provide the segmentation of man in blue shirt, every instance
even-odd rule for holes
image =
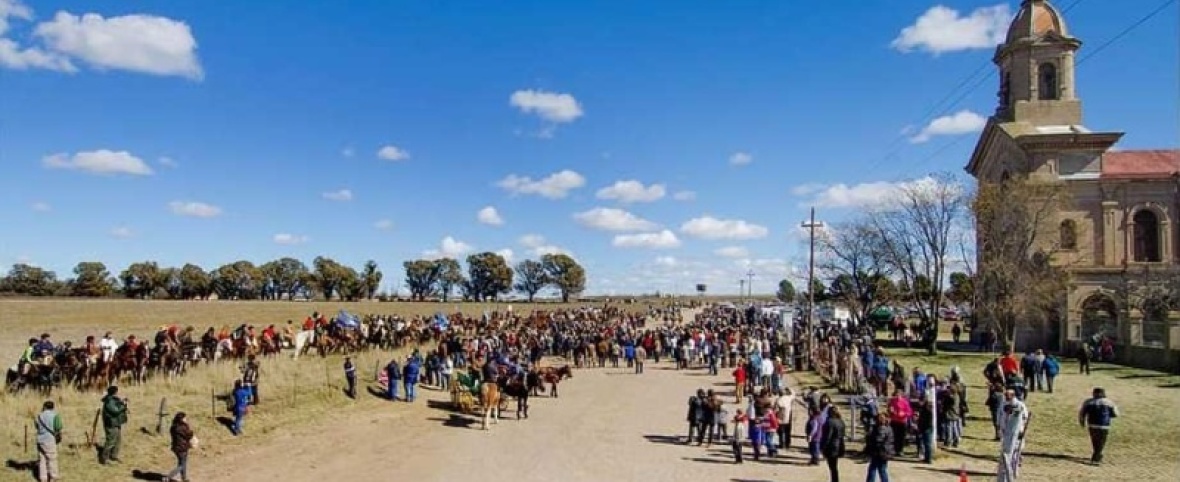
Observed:
[[[407,362],[407,364],[404,369],[404,380],[406,397],[406,401],[411,403],[415,400],[416,394],[416,386],[419,380],[420,372],[420,363],[418,359],[411,357]]]
[[[244,420],[251,397],[250,390],[244,386],[241,380],[236,380],[232,394],[234,421],[232,429],[233,435],[237,436],[241,435],[244,425]]]

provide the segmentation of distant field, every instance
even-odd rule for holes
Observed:
[[[272,324],[281,325],[292,319],[297,323],[316,311],[332,316],[342,309],[357,314],[395,314],[403,317],[430,316],[437,312],[452,313],[456,310],[475,316],[487,311],[505,311],[509,309],[517,313],[529,313],[535,309],[552,310],[584,306],[603,306],[603,302],[571,303],[490,303],[374,302],[196,301],[89,300],[64,298],[60,299],[16,299],[0,300],[0,357],[15,362],[28,339],[44,332],[52,335],[55,342],[71,340],[77,345],[88,335],[100,336],[107,330],[113,331],[118,339],[134,333],[140,338],[152,335],[161,324],[191,325],[201,330],[213,326],[247,324],[262,325]],[[648,302],[623,305],[626,309],[646,310]]]

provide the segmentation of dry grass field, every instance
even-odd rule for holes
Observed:
[[[1062,360],[1062,373],[1056,380],[1054,393],[1037,392],[1030,394],[1027,403],[1033,416],[1029,428],[1021,480],[1038,481],[1093,480],[1173,481],[1180,478],[1180,444],[1176,443],[1180,428],[1180,413],[1173,408],[1180,406],[1180,376],[1107,364],[1094,364],[1090,376],[1079,374],[1076,360]],[[887,351],[887,356],[901,364],[909,371],[916,367],[944,378],[953,366],[959,366],[966,380],[971,413],[960,448],[941,451],[937,465],[950,466],[940,470],[956,475],[962,463],[972,472],[971,482],[994,480],[998,447],[984,402],[986,397],[982,373],[991,356],[985,354],[945,352],[933,357],[925,355],[925,349],[895,349]],[[1105,387],[1110,398],[1118,404],[1122,415],[1116,419],[1106,450],[1106,463],[1098,467],[1089,465],[1090,447],[1087,431],[1078,424],[1076,412],[1095,386]],[[809,373],[801,377],[805,384],[818,382],[818,377]],[[905,457],[901,463],[909,464],[913,457]]]
[[[87,334],[99,336],[108,329],[120,338],[132,333],[142,337],[151,336],[160,324],[192,325],[198,328],[245,323],[263,326],[301,320],[314,311],[333,314],[342,309],[359,314],[431,315],[437,311],[452,312],[456,309],[475,316],[489,310],[507,310],[509,303],[462,303],[207,302],[55,299],[51,300],[0,300],[0,357],[5,357],[5,368],[16,363],[27,338],[49,332],[57,344],[68,339],[80,344]],[[202,443],[204,457],[240,449],[243,441],[233,438],[216,418],[228,416],[224,403],[215,401],[212,396],[226,394],[239,374],[237,363],[225,362],[196,368],[172,382],[156,378],[143,385],[122,387],[121,394],[129,398],[130,418],[124,429],[123,466],[106,467],[96,464],[96,453],[87,443],[102,393],[65,389],[52,394],[66,425],[61,461],[63,473],[67,480],[123,480],[134,470],[160,472],[174,463],[168,450],[167,422],[162,436],[154,436],[160,400],[167,397],[167,412],[186,411]],[[259,393],[261,405],[246,421],[246,431],[255,436],[270,433],[280,427],[345,416],[389,405],[362,388],[356,401],[343,397],[341,358],[304,357],[294,361],[285,356],[262,362]],[[0,480],[33,480],[29,473],[18,473],[21,463],[37,460],[32,434],[25,433],[44,399],[33,393],[12,394],[0,394],[0,454],[10,466],[0,470]],[[375,366],[386,363],[395,354],[373,350],[355,356],[362,386],[375,380]],[[513,303],[512,311],[525,314],[534,309],[552,310],[579,305]],[[647,305],[642,303],[629,306],[642,311]]]

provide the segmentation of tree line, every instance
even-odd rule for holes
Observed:
[[[309,266],[299,259],[285,257],[259,265],[243,260],[225,264],[211,271],[191,263],[178,267],[164,267],[154,261],[135,262],[115,275],[102,261],[83,261],[74,266],[71,277],[61,279],[55,272],[25,263],[16,263],[0,281],[0,293],[22,296],[124,297],[142,299],[210,299],[249,300],[336,299],[348,301],[389,297],[387,293],[378,293],[384,275],[376,262],[369,260],[358,269],[320,255]],[[405,282],[415,300],[423,300],[434,297],[447,300],[457,289],[465,300],[491,300],[514,291],[527,295],[530,301],[543,289],[551,287],[559,291],[564,301],[583,292],[585,288],[585,270],[567,254],[546,255],[540,260],[524,260],[512,267],[499,254],[486,252],[468,256],[466,274],[456,259],[446,258],[429,260],[423,259],[404,262]]]
[[[924,275],[916,276],[913,287],[903,280],[895,280],[889,276],[880,275],[870,279],[871,291],[866,292],[865,301],[859,304],[870,307],[870,309],[899,302],[908,303],[923,303],[933,298],[934,284]],[[846,274],[838,274],[826,282],[818,277],[813,282],[814,300],[818,303],[830,301],[848,302],[854,298],[861,298],[862,292],[857,290],[853,276]],[[973,301],[975,279],[969,273],[957,271],[949,274],[947,287],[943,294],[943,299],[956,305],[968,304]],[[781,279],[775,295],[777,299],[784,302],[806,302],[809,296],[808,290],[798,291],[790,279]],[[861,273],[861,278],[869,279],[869,275]]]

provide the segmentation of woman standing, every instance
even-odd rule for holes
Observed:
[[[171,448],[177,459],[177,466],[167,475],[166,480],[171,481],[177,481],[176,477],[180,476],[180,480],[184,482],[188,482],[187,471],[187,464],[189,452],[195,443],[196,439],[191,429],[186,420],[186,415],[183,411],[175,414],[170,430],[171,438]]]
[[[822,442],[822,452],[828,466],[831,482],[839,482],[839,472],[838,467],[839,459],[845,456],[845,434],[846,428],[839,411],[837,407],[833,406],[829,410],[828,417],[822,429],[823,433]]]

